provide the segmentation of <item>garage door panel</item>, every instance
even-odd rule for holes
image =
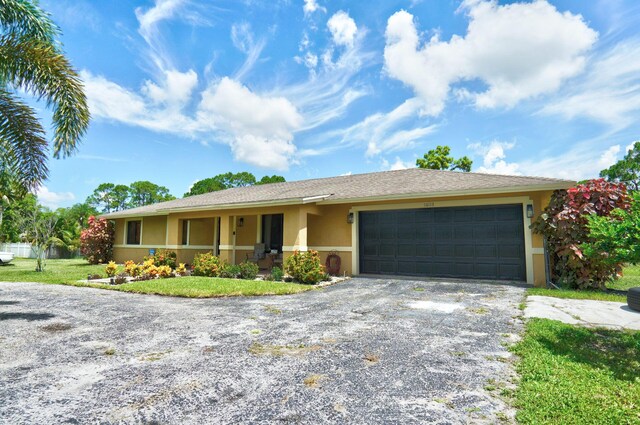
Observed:
[[[526,271],[524,255],[524,230],[521,204],[496,206],[436,208],[409,210],[368,211],[360,213],[360,272],[367,273],[400,274],[445,277],[524,280]]]

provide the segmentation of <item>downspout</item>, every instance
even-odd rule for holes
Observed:
[[[553,283],[551,275],[550,262],[550,258],[548,248],[548,244],[547,239],[548,238],[544,237],[543,242],[544,249],[545,269],[545,280],[547,289],[561,289]]]

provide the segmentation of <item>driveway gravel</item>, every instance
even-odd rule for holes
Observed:
[[[512,420],[513,412],[500,395],[514,377],[506,343],[513,342],[521,330],[519,303],[525,298],[523,286],[484,283],[355,278],[324,289],[289,296],[209,299],[187,299],[122,293],[96,289],[29,283],[0,283],[0,423],[23,424],[78,423],[424,423],[493,423]]]

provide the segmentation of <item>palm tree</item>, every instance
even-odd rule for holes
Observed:
[[[47,160],[48,148],[45,130],[37,118],[34,110],[19,99],[16,93],[19,89],[47,102],[47,106],[53,109],[53,157],[67,157],[74,152],[89,123],[90,116],[82,83],[66,57],[62,54],[62,46],[58,39],[60,32],[47,13],[39,7],[36,0],[0,0],[0,175],[9,175],[14,183],[24,191],[36,189],[48,176]],[[1,191],[0,195],[11,198],[11,194]]]

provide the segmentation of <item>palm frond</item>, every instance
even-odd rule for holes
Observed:
[[[38,7],[37,3],[30,0],[0,0],[0,27],[2,27],[4,33],[9,33],[21,36],[28,36],[48,43],[52,45],[56,45],[56,40],[60,32],[48,13]]]
[[[76,148],[82,135],[86,132],[90,117],[82,82],[66,57],[58,52],[51,44],[37,39],[9,34],[0,36],[0,81],[4,81],[12,86],[22,88],[40,98],[45,98],[48,107],[54,107],[53,122],[55,129],[53,154],[57,159],[62,151],[63,157],[70,155]]]
[[[34,189],[42,181],[46,179],[48,174],[47,159],[48,144],[45,138],[45,132],[32,109],[20,101],[13,95],[6,90],[0,87],[0,171],[15,180],[26,189]]]

